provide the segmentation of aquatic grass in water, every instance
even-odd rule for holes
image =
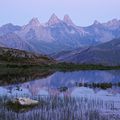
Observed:
[[[96,100],[85,98],[82,97],[78,99],[79,98],[65,97],[60,97],[54,96],[44,97],[38,96],[33,98],[38,100],[40,104],[34,108],[29,109],[23,109],[15,110],[7,106],[6,103],[8,99],[7,97],[1,98],[0,99],[1,103],[0,104],[0,120],[119,120],[120,118],[119,118],[120,116],[115,115],[102,112],[103,110],[106,111],[110,111],[114,112],[114,102],[105,102],[101,100],[96,99]]]
[[[76,86],[80,87],[84,86],[85,87],[94,88],[98,88],[106,90],[106,89],[114,87],[120,87],[120,82],[116,83],[104,83],[106,82],[102,83],[93,83],[95,82],[89,83],[77,83],[76,81]]]

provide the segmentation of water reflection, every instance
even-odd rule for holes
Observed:
[[[7,72],[1,73],[0,74],[0,86],[4,86],[12,84],[16,84],[23,83],[25,82],[34,80],[39,79],[45,78],[49,76],[55,72],[51,70],[40,70],[38,71],[34,71],[20,72],[21,73],[18,72],[17,74],[13,72],[9,73],[10,72],[5,73]]]
[[[52,71],[44,71],[44,72],[33,74],[29,76],[21,75],[21,77],[19,77],[16,75],[17,77],[10,76],[11,79],[9,80],[14,81],[18,81],[16,82],[10,82],[15,84],[7,85],[4,78],[0,84],[5,83],[6,86],[1,86],[0,89],[0,95],[6,95],[11,96],[9,95],[16,96],[24,96],[22,95],[33,96],[44,95],[46,96],[51,95],[66,96],[82,97],[80,96],[94,97],[98,97],[102,99],[106,99],[117,100],[120,98],[120,87],[114,85],[120,83],[120,71],[87,71],[67,72],[57,72],[53,73]],[[102,85],[103,83],[107,83],[104,85],[110,85],[112,86],[105,89],[101,89],[101,87],[91,87],[90,85],[94,84],[93,83],[96,85]],[[83,84],[82,86],[76,86],[76,83]],[[22,83],[19,83],[20,79],[22,79]],[[89,84],[86,86],[84,86],[84,84]]]

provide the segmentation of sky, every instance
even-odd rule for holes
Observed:
[[[23,25],[28,23],[28,21],[34,17],[38,17],[38,18],[42,24],[43,23],[47,22],[51,15],[54,13],[61,19],[63,19],[64,14],[68,14],[76,25],[85,26],[92,24],[95,21],[93,20],[97,20],[101,22],[106,22],[115,18],[120,19],[120,0],[0,0],[0,25],[6,24],[7,23],[11,23],[19,25]]]

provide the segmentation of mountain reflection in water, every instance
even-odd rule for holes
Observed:
[[[77,97],[80,96],[87,96],[91,97],[96,95],[96,97],[102,96],[101,98],[106,98],[103,96],[106,96],[110,99],[114,99],[114,97],[115,97],[119,98],[120,94],[120,71],[101,71],[95,70],[97,71],[85,71],[65,72],[59,72],[47,71],[29,74],[25,75],[26,74],[10,76],[10,75],[0,77],[1,78],[0,86],[1,84],[0,91],[1,96],[3,92],[4,95],[27,95],[31,96],[44,95],[46,96],[51,95],[57,95],[64,96],[64,95]],[[99,86],[105,85],[103,87],[105,86],[105,90],[104,88],[103,90],[102,87],[98,87],[99,84]],[[94,85],[98,85],[97,86],[94,86]],[[89,85],[93,85],[93,86],[91,86]],[[108,86],[109,84],[110,86],[110,87]],[[75,85],[78,84],[80,85]]]

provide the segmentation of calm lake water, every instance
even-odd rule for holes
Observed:
[[[102,107],[103,113],[106,109],[109,103],[114,106],[113,107],[109,109],[107,109],[106,113],[108,112],[114,114],[112,113],[119,115],[120,111],[120,70],[114,71],[109,70],[109,71],[90,70],[89,71],[85,71],[65,72],[54,72],[44,76],[44,75],[41,77],[40,78],[38,74],[37,77],[33,76],[18,76],[6,77],[7,81],[13,77],[14,80],[16,81],[21,79],[25,81],[21,83],[17,82],[13,82],[8,84],[5,82],[2,86],[2,82],[0,85],[0,95],[1,97],[5,96],[9,97],[13,96],[16,97],[25,96],[29,97],[46,96],[58,96],[62,98],[65,96],[76,98],[86,98],[90,100],[100,100],[107,103],[106,105]],[[3,79],[3,75],[0,79],[1,79],[5,81],[5,79]],[[117,116],[116,119],[120,117]]]
[[[28,82],[18,83],[16,83],[8,85],[0,86],[0,96],[6,95],[23,96],[21,95],[35,96],[40,95],[44,96],[53,95],[63,95],[61,96],[67,95],[77,97],[85,96],[90,97],[98,97],[102,99],[105,99],[120,100],[120,71],[101,71],[96,70],[92,71],[85,71],[67,72],[56,72],[44,77],[43,75],[42,78],[36,77],[33,78],[31,77]],[[98,84],[100,85],[98,86],[94,86],[93,83],[97,85]],[[107,85],[111,83],[112,85],[109,86]],[[17,78],[16,76],[16,79],[20,79],[19,77]],[[101,84],[105,83],[104,86]],[[25,76],[26,78],[23,79],[27,79],[27,77]],[[104,88],[102,87],[107,86]]]

